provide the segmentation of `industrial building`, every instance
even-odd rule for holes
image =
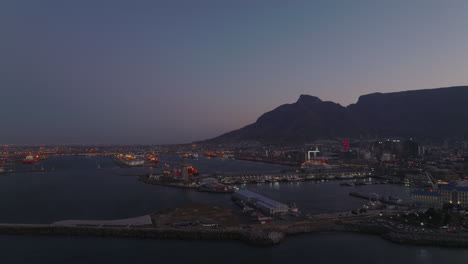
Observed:
[[[255,208],[263,212],[271,215],[281,213],[287,213],[289,209],[288,206],[280,202],[271,199],[251,191],[247,190],[239,190],[234,193],[232,197],[235,200],[239,200],[247,205],[253,206]]]

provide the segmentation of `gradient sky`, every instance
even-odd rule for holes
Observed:
[[[1,0],[0,8],[0,144],[59,143],[134,143],[143,144],[180,143],[209,138],[254,122],[261,114],[282,104],[296,101],[300,94],[308,94],[345,105],[355,103],[361,94],[451,86],[468,84],[468,1],[464,0],[381,0],[304,1],[286,0],[214,0],[120,1],[116,0],[42,1]]]

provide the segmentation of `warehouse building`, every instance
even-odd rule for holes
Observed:
[[[287,213],[290,207],[284,204],[269,198],[248,190],[239,190],[234,193],[232,197],[234,200],[238,200],[259,210],[267,214],[274,215],[272,214]]]

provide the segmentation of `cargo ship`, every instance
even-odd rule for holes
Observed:
[[[32,164],[37,163],[41,160],[37,157],[39,156],[34,157],[30,155],[28,157],[27,155],[25,159],[23,159],[22,163],[25,164]]]

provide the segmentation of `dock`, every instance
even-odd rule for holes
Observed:
[[[384,203],[382,204],[395,205],[404,206],[408,206],[408,204],[401,201],[402,200],[397,199],[393,200],[389,199],[385,199],[385,197],[377,196],[371,196],[371,195],[358,192],[350,192],[349,195],[355,197],[364,199],[372,201],[378,201]]]

